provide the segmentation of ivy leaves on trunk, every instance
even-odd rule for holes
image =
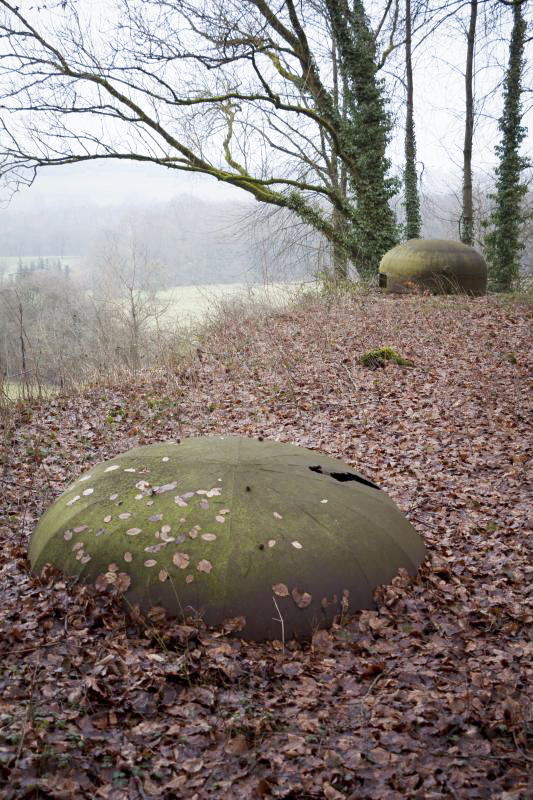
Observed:
[[[520,154],[520,146],[526,135],[526,129],[522,124],[522,111],[521,100],[524,65],[524,50],[527,28],[523,12],[524,0],[512,0],[513,24],[509,49],[509,58],[504,83],[504,107],[499,122],[501,140],[495,148],[499,161],[496,171],[496,190],[492,197],[495,203],[494,209],[485,225],[490,228],[485,238],[485,248],[489,269],[489,288],[499,292],[510,291],[519,277],[521,253],[523,249],[521,230],[527,216],[522,207],[522,202],[527,192],[527,186],[521,179],[522,172],[528,165],[528,160]]]
[[[362,277],[371,278],[377,274],[380,257],[398,241],[398,226],[389,202],[398,190],[398,181],[389,175],[390,161],[385,154],[392,128],[391,118],[386,107],[383,81],[377,75],[376,51],[374,38],[361,0],[355,0],[352,11],[345,0],[325,0],[339,56],[339,69],[345,89],[344,99],[346,119],[342,121],[340,141],[355,167],[348,174],[349,186],[355,197],[356,207],[353,223],[346,234],[355,240],[356,246],[355,266]]]

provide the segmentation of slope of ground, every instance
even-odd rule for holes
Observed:
[[[495,798],[510,800],[531,797],[533,715],[533,568],[531,555],[532,399],[531,305],[487,299],[384,298],[370,295],[309,302],[287,312],[230,309],[208,330],[191,360],[164,374],[144,375],[126,384],[88,390],[76,397],[58,396],[4,415],[1,485],[0,620],[0,798],[277,798],[308,799]],[[320,450],[346,461],[387,490],[426,540],[429,556],[415,580],[402,575],[376,593],[376,609],[358,613],[329,632],[317,632],[311,645],[244,643],[230,631],[207,631],[199,622],[166,623],[156,612],[147,620],[125,618],[119,600],[75,585],[48,569],[39,579],[28,574],[26,542],[40,514],[79,472],[134,445],[208,433],[232,433],[276,439]],[[360,353],[386,344],[414,362],[414,367],[363,368]]]

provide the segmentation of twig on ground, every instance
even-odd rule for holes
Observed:
[[[345,364],[341,364],[346,372],[350,382],[354,389],[354,390],[359,391],[359,389],[354,380],[352,375]]]
[[[281,614],[279,607],[276,600],[274,596],[272,598],[275,606],[278,613],[278,618],[272,618],[276,621],[278,621],[281,623],[282,643],[282,652],[284,656],[285,650],[285,636],[284,621]]]
[[[24,742],[27,730],[28,722],[30,716],[33,710],[33,698],[36,675],[39,668],[39,664],[35,664],[30,683],[30,694],[25,713],[22,727],[21,736],[17,751],[14,768],[16,770],[21,756]]]

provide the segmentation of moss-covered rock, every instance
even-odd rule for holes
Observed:
[[[37,573],[47,562],[104,590],[111,584],[121,589],[130,604],[138,603],[144,611],[158,604],[174,615],[201,613],[208,624],[220,625],[228,618],[245,617],[243,636],[258,640],[282,637],[281,615],[284,637],[308,638],[317,626],[328,626],[341,609],[344,599],[352,610],[371,606],[374,587],[390,580],[401,566],[413,575],[425,552],[420,537],[386,494],[340,461],[296,446],[236,437],[200,437],[183,441],[139,447],[98,465],[72,483],[45,514],[31,537],[29,556],[32,568]]]
[[[390,347],[381,347],[363,353],[360,357],[361,364],[366,367],[375,368],[384,366],[386,362],[391,362],[401,366],[414,366],[414,362],[402,356]]]
[[[473,248],[456,241],[431,239],[412,239],[389,250],[381,260],[379,269],[381,286],[392,292],[403,292],[418,288],[437,293],[465,293],[473,295],[485,295],[487,283],[487,266],[482,256]]]

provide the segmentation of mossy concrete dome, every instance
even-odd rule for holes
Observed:
[[[131,604],[138,603],[143,610],[162,605],[172,615],[200,613],[209,625],[221,625],[229,618],[244,617],[243,637],[258,640],[282,638],[281,616],[284,637],[308,638],[316,627],[329,626],[346,601],[351,611],[372,606],[375,586],[389,582],[401,566],[413,575],[426,552],[420,537],[386,494],[342,462],[301,447],[237,437],[198,437],[176,443],[163,443],[136,448],[94,467],[74,482],[44,514],[32,536],[28,553],[33,571],[38,572],[47,562],[102,589],[115,583]]]
[[[439,293],[465,293],[473,295],[485,295],[487,283],[487,266],[482,256],[473,248],[456,241],[436,239],[412,239],[389,250],[381,260],[379,269],[381,286],[393,292],[404,292],[417,287]]]

